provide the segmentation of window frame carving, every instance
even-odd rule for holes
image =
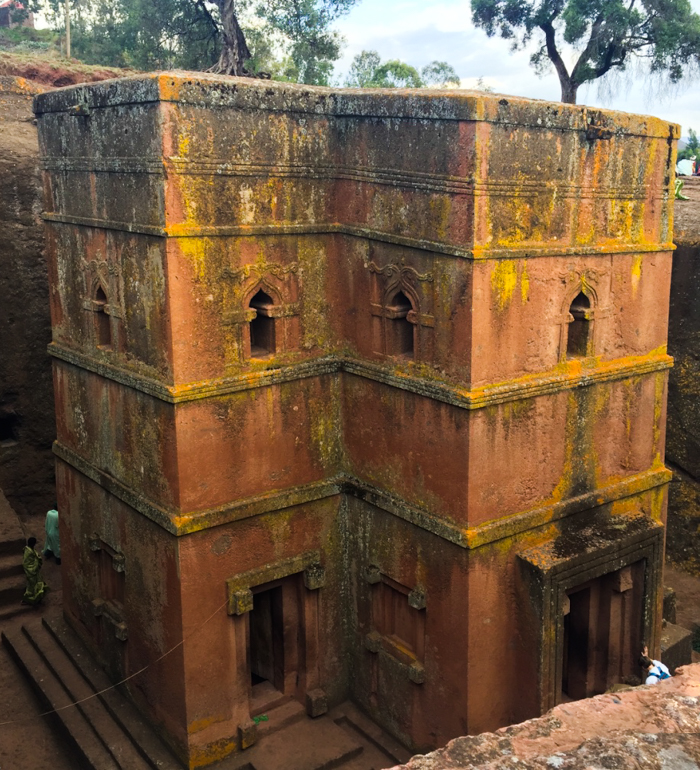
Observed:
[[[561,308],[560,321],[561,332],[560,330],[559,363],[574,360],[581,360],[595,356],[597,339],[595,322],[605,314],[601,312],[597,292],[585,276],[577,276],[575,284],[569,286]],[[571,324],[577,320],[571,312],[572,303],[582,293],[588,300],[590,304],[583,312],[584,317],[588,325],[586,344],[586,350],[584,355],[570,355],[568,348]]]
[[[122,289],[122,277],[120,267],[114,263],[98,259],[89,261],[82,259],[82,265],[85,282],[85,297],[82,304],[84,310],[94,314],[103,313],[109,318],[109,325],[110,337],[108,345],[101,343],[98,329],[99,319],[96,314],[91,322],[90,337],[95,347],[102,352],[110,352],[119,350],[119,322],[124,316],[121,298],[123,294]],[[97,295],[100,289],[105,297],[105,302],[98,300]]]
[[[374,342],[375,352],[388,357],[415,361],[419,360],[426,361],[431,359],[432,337],[425,334],[426,330],[435,328],[435,320],[432,314],[423,312],[423,304],[420,291],[416,286],[421,283],[433,283],[433,273],[420,273],[413,267],[405,264],[403,257],[400,262],[379,267],[374,261],[367,261],[364,265],[374,277],[374,285],[371,293],[375,301],[370,301],[370,311],[379,323],[375,327]],[[401,354],[392,350],[392,340],[396,331],[390,323],[398,318],[405,318],[413,327],[413,344],[411,353]],[[399,293],[403,294],[411,305],[411,309],[404,314],[398,315],[393,302]]]
[[[227,306],[232,309],[223,315],[223,325],[232,327],[237,353],[237,363],[245,363],[250,361],[272,359],[281,354],[295,350],[298,346],[294,339],[299,337],[297,326],[300,313],[300,304],[296,299],[299,293],[298,280],[298,266],[296,262],[286,266],[271,263],[251,264],[235,270],[225,270],[223,276],[229,284]],[[274,303],[266,308],[266,316],[274,320],[275,350],[262,356],[252,356],[251,345],[250,323],[256,318],[257,311],[250,306],[251,300],[261,291],[268,295]]]

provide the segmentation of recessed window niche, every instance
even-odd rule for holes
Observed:
[[[102,287],[100,285],[96,291],[95,300],[95,333],[97,346],[102,349],[112,349],[111,319],[107,311],[108,306],[107,297]]]
[[[258,358],[267,356],[275,353],[275,320],[271,314],[274,303],[271,297],[261,289],[252,298],[249,305],[250,309],[255,310],[255,316],[250,322],[250,343],[251,357]]]
[[[571,318],[568,328],[567,345],[567,358],[579,358],[589,355],[591,323],[590,322],[590,300],[582,291],[574,299],[570,307],[569,311]]]
[[[414,354],[414,326],[408,319],[408,315],[413,308],[411,302],[403,292],[399,291],[388,304],[387,325],[387,354],[392,355],[412,358]]]

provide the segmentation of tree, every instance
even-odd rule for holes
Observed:
[[[257,15],[268,23],[269,27],[281,34],[289,43],[288,55],[298,72],[297,81],[308,84],[329,85],[334,62],[339,58],[342,44],[342,37],[330,28],[333,23],[352,8],[358,0],[259,0],[256,10]]]
[[[377,51],[363,51],[354,57],[345,84],[350,87],[373,88],[422,88],[428,86],[444,87],[450,85],[459,85],[460,80],[453,67],[446,62],[434,61],[424,67],[419,74],[417,69],[399,60],[389,60],[383,63]]]
[[[342,40],[331,25],[358,0],[71,0],[71,9],[73,46],[76,56],[87,62],[149,70],[163,68],[206,69],[218,73],[240,75],[264,73],[282,79],[314,84],[328,84],[335,60],[340,56]],[[42,9],[55,30],[63,29],[63,0],[29,0]]]
[[[452,66],[446,62],[434,61],[422,68],[421,73],[421,77],[426,86],[435,87],[459,87],[462,81]]]
[[[687,159],[700,156],[700,140],[696,132],[691,128],[689,128],[689,137],[683,149],[678,151],[677,160]]]
[[[211,72],[240,76],[249,73],[245,68],[246,61],[252,57],[248,48],[244,34],[239,23],[234,0],[214,0],[219,13],[220,22],[219,31],[221,42],[221,47],[218,62],[211,68]]]
[[[700,17],[692,11],[689,0],[471,0],[472,18],[476,25],[483,28],[490,37],[496,34],[512,41],[515,49],[527,45],[536,33],[541,43],[540,48],[531,56],[531,61],[539,72],[551,63],[557,72],[561,87],[561,101],[575,104],[578,89],[582,84],[601,78],[614,69],[623,70],[635,56],[645,60],[652,73],[663,75],[673,83],[678,82],[689,67],[697,69],[700,64]],[[568,69],[563,57],[564,44],[573,47],[577,54],[573,66]]]

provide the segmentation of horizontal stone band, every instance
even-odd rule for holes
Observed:
[[[465,527],[417,507],[399,497],[348,474],[342,474],[310,484],[271,492],[212,509],[187,513],[169,510],[148,500],[67,447],[55,442],[52,450],[58,458],[175,536],[183,536],[213,527],[343,494],[349,494],[463,548],[475,549],[596,507],[662,486],[670,482],[673,473],[664,467],[650,469],[599,489],[555,503],[547,503],[529,510],[505,517],[491,520],[475,527]]]

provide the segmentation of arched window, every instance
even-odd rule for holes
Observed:
[[[261,289],[251,299],[249,307],[255,311],[255,316],[250,323],[250,341],[251,357],[263,357],[275,353],[275,320],[271,314],[274,303],[271,297]]]
[[[387,305],[387,354],[412,358],[414,354],[414,326],[408,319],[409,312],[413,309],[410,299],[400,290]]]
[[[590,331],[591,327],[590,318],[590,299],[582,292],[576,296],[571,305],[569,311],[571,318],[568,326],[567,349],[567,358],[584,357],[589,355]]]
[[[108,303],[106,294],[101,286],[99,286],[95,296],[95,333],[98,347],[104,349],[111,349],[112,345],[111,322],[110,316],[107,312]]]

